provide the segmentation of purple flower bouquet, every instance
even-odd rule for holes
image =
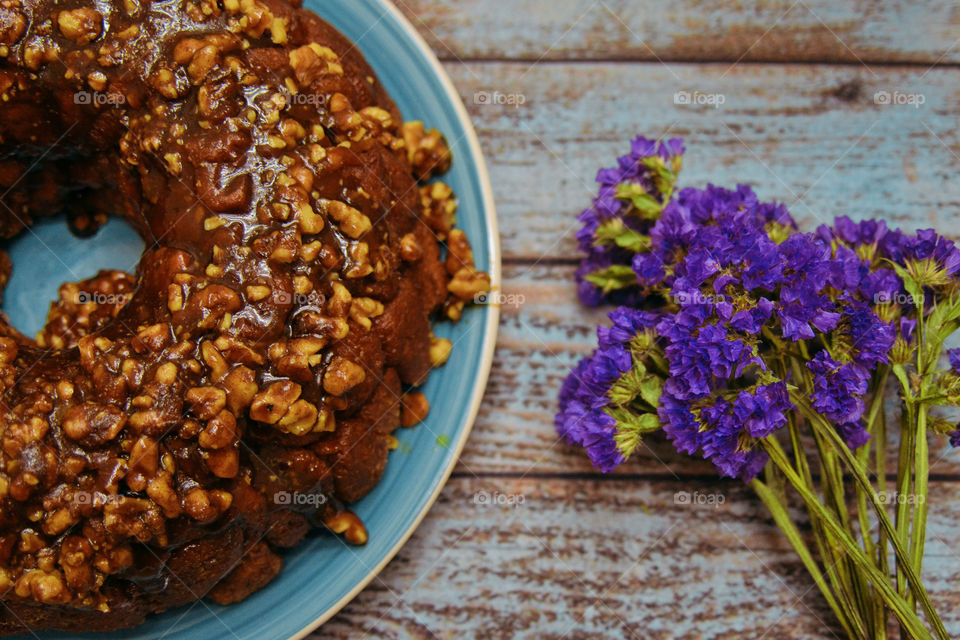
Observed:
[[[811,233],[800,232],[784,205],[760,202],[749,186],[676,189],[684,148],[679,140],[658,143],[638,137],[616,167],[598,172],[599,195],[580,217],[579,243],[586,256],[577,273],[580,299],[587,305],[616,304],[611,326],[598,328],[598,349],[573,370],[562,387],[556,427],[568,443],[583,446],[595,466],[608,472],[627,459],[646,435],[661,429],[679,452],[711,461],[721,475],[740,478],[751,485],[781,528],[850,638],[885,639],[891,614],[906,638],[949,638],[920,578],[924,552],[929,466],[928,437],[941,435],[960,445],[958,427],[936,412],[960,405],[960,352],[947,352],[950,367],[943,363],[946,341],[960,326],[960,250],[932,230],[907,235],[879,221],[854,222],[844,217]],[[888,389],[895,387],[899,402],[899,452],[895,484],[887,481]],[[798,525],[788,507],[798,500],[810,521]]]

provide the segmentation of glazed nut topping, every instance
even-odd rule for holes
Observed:
[[[188,406],[194,415],[201,420],[207,420],[211,419],[219,413],[226,405],[226,392],[221,388],[206,386],[208,387],[195,387],[188,390],[185,398]]]
[[[239,471],[239,451],[234,447],[209,450],[204,450],[202,454],[207,466],[216,477],[227,479],[236,477]]]
[[[96,40],[100,35],[102,30],[102,17],[95,9],[86,7],[60,12],[57,17],[57,23],[62,34],[80,46]]]
[[[326,200],[322,202],[331,218],[337,222],[341,230],[348,236],[353,239],[357,239],[370,230],[372,226],[370,219],[358,210],[343,202]]]
[[[315,43],[310,44],[291,50],[289,54],[289,62],[296,75],[297,82],[303,85],[308,85],[324,74],[343,75],[343,69],[338,56],[333,50]]]
[[[401,257],[404,261],[413,262],[420,260],[423,254],[422,249],[416,238],[415,233],[408,233],[401,238],[400,245],[400,253]]]
[[[372,298],[364,297],[353,299],[349,311],[351,319],[356,322],[367,330],[371,330],[373,319],[383,315],[385,309],[382,303]]]
[[[401,423],[402,427],[411,427],[421,422],[427,417],[429,410],[429,403],[425,395],[420,392],[412,392],[405,394],[402,398]]]
[[[271,295],[271,291],[270,287],[262,285],[248,285],[245,289],[247,299],[252,302],[258,302],[267,298]]]
[[[3,12],[4,19],[0,21],[0,44],[7,45],[15,44],[22,36],[26,28],[27,21],[22,13],[13,9],[5,9]]]
[[[451,275],[466,267],[474,267],[474,258],[472,250],[466,235],[460,229],[454,229],[449,234],[447,241],[448,253],[445,264],[448,273]]]
[[[491,282],[488,274],[476,271],[473,267],[464,267],[456,272],[448,284],[448,291],[461,301],[472,301],[479,295],[490,292],[491,286]]]
[[[409,161],[416,175],[422,180],[427,180],[433,175],[443,173],[449,170],[451,162],[451,154],[442,133],[435,129],[427,131],[422,122],[412,121],[401,125],[400,130]]]
[[[323,377],[323,389],[332,396],[341,396],[363,382],[366,378],[365,369],[361,365],[342,357],[338,356],[333,358]]]
[[[320,233],[325,227],[323,217],[317,214],[310,206],[305,204],[299,208],[297,218],[301,232],[310,235]]]
[[[214,417],[210,419],[206,426],[200,433],[198,439],[200,446],[206,449],[221,449],[232,445],[236,439],[236,420],[233,414],[227,410],[221,410]]]
[[[313,431],[317,423],[318,411],[316,407],[305,400],[301,399],[293,403],[278,423],[279,428],[283,431],[295,435],[304,435]]]
[[[334,316],[342,317],[347,315],[351,307],[353,299],[350,291],[340,282],[334,281],[331,283],[333,294],[327,302],[327,309],[328,313]]]
[[[210,522],[217,518],[219,514],[225,511],[230,507],[233,497],[228,491],[216,490],[207,491],[200,487],[194,487],[187,492],[182,499],[183,510],[193,519],[203,522]]]
[[[180,515],[182,508],[179,497],[173,487],[172,482],[172,476],[168,473],[160,473],[148,482],[146,489],[147,495],[163,509],[164,515],[168,518],[174,518]]]
[[[176,364],[172,362],[166,362],[156,369],[155,380],[163,385],[168,386],[172,385],[176,381],[179,370]]]
[[[39,570],[33,570],[23,575],[17,582],[15,589],[16,594],[21,597],[27,597],[31,595],[36,601],[47,603],[64,603],[70,601],[70,596],[66,589],[61,575],[58,571],[46,572]]]
[[[227,405],[234,414],[238,415],[250,405],[258,390],[255,373],[248,367],[240,365],[231,370],[223,379],[221,383],[226,391],[227,395]]]
[[[71,407],[64,416],[63,429],[67,436],[78,441],[86,439],[98,443],[103,443],[111,441],[120,433],[127,421],[127,415],[115,407],[108,405],[101,405],[91,402],[87,402]]]
[[[452,344],[450,340],[443,338],[439,338],[432,336],[429,350],[431,363],[434,368],[439,367],[446,363],[452,351]]]
[[[300,396],[302,389],[299,384],[289,381],[279,381],[273,383],[264,390],[254,395],[250,409],[250,417],[256,421],[268,424],[276,424],[286,413],[289,408]]]
[[[368,539],[367,531],[361,520],[354,514],[349,511],[344,511],[325,518],[324,525],[336,534],[343,534],[345,539],[351,544],[358,545],[362,545],[366,543]]]

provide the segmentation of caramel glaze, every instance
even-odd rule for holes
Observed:
[[[276,550],[297,544],[314,523],[325,523],[355,543],[366,540],[362,524],[341,506],[365,495],[382,476],[392,431],[399,425],[401,385],[419,383],[445,358],[443,344],[432,338],[430,318],[438,309],[454,320],[470,296],[490,285],[476,270],[463,234],[451,228],[454,203],[450,191],[417,184],[448,168],[450,157],[440,134],[401,120],[399,112],[353,44],[312,13],[281,0],[80,0],[0,0],[0,186],[6,194],[0,213],[0,234],[11,238],[38,216],[64,212],[87,226],[106,212],[127,219],[148,244],[135,275],[109,273],[65,287],[37,341],[24,337],[5,322],[0,327],[0,593],[0,633],[45,629],[104,630],[137,624],[148,614],[208,596],[221,603],[237,601],[267,583],[281,568]],[[305,503],[281,497],[293,493],[324,497]],[[452,241],[444,263],[438,239]],[[104,299],[78,298],[78,292],[97,292]]]

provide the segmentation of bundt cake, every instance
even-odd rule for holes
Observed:
[[[466,303],[489,288],[489,278],[476,269],[468,240],[453,224],[456,202],[448,186],[428,179],[447,170],[452,157],[440,132],[406,122],[356,47],[312,12],[285,0],[0,0],[0,235],[11,239],[39,217],[64,213],[76,231],[90,234],[107,214],[122,217],[140,233],[147,247],[134,274],[112,271],[63,286],[44,329],[33,339],[0,321],[0,594],[0,634],[46,629],[107,630],[139,624],[149,614],[207,597],[219,603],[236,602],[268,583],[282,568],[281,550],[295,545],[315,526],[325,526],[356,544],[366,541],[367,531],[346,506],[372,490],[383,472],[395,427],[422,419],[427,401],[411,390],[448,357],[450,342],[432,337],[432,318],[458,319]],[[2,255],[0,284],[18,267]]]

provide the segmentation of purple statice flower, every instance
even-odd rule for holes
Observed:
[[[754,353],[754,349],[736,335],[732,335],[714,321],[709,321],[713,315],[713,308],[707,304],[694,304],[682,308],[678,313],[663,317],[657,326],[658,335],[666,342],[665,354],[670,364],[670,377],[666,382],[679,400],[695,400],[709,396],[715,388],[715,381],[740,377],[748,366],[765,367],[762,359]]]
[[[952,447],[960,447],[960,425],[958,428],[951,433],[949,439],[950,443]]]
[[[598,349],[575,369],[562,388],[557,428],[567,441],[585,446],[594,464],[607,471],[624,459],[617,446],[618,421],[630,407],[612,403],[634,379],[638,345],[654,340],[668,368],[657,409],[660,425],[679,452],[704,455],[723,475],[751,480],[768,460],[758,441],[784,428],[793,410],[787,381],[778,378],[764,360],[770,350],[785,341],[811,341],[790,351],[816,354],[806,365],[814,387],[810,399],[814,409],[831,422],[850,448],[861,447],[870,437],[863,420],[874,371],[889,360],[898,336],[911,345],[917,330],[916,314],[902,301],[907,299],[901,266],[929,290],[960,276],[960,249],[931,230],[907,235],[880,222],[842,217],[812,233],[801,233],[783,204],[761,202],[749,186],[688,188],[674,192],[674,180],[684,149],[679,139],[661,143],[638,137],[615,167],[598,172],[599,192],[590,209],[581,213],[578,240],[586,256],[577,272],[581,300],[592,306],[610,302],[625,305],[610,315],[612,325],[598,329]],[[960,375],[960,350],[950,356],[951,364]],[[960,425],[954,439],[960,444]]]
[[[857,448],[867,442],[869,435],[861,423],[865,409],[864,395],[869,391],[870,372],[867,368],[855,362],[842,364],[833,359],[827,351],[821,351],[807,364],[807,368],[814,374],[814,391],[811,397],[813,408],[837,425],[841,435],[851,448]]]
[[[699,246],[690,250],[686,257],[677,267],[675,271],[676,277],[673,284],[673,291],[675,296],[684,293],[688,293],[699,290],[706,280],[715,274],[721,269],[720,264],[709,249]]]
[[[665,162],[682,156],[686,151],[681,138],[671,138],[662,143],[658,146],[657,153]]]
[[[868,246],[877,247],[883,242],[889,232],[886,222],[873,220],[854,221],[848,217],[844,216],[835,219],[833,227],[821,226],[817,231],[817,235],[823,239],[827,244],[837,241],[841,242],[852,248],[864,247]]]
[[[905,291],[902,279],[892,269],[878,268],[868,272],[861,280],[858,289],[865,300],[874,304],[888,304],[905,299]]]
[[[643,253],[635,255],[632,261],[632,266],[633,270],[637,276],[639,283],[644,286],[652,286],[663,281],[666,277],[665,265],[662,258],[657,253]]]
[[[868,369],[874,369],[878,363],[889,363],[889,354],[896,340],[896,331],[894,326],[880,319],[868,304],[861,302],[849,302],[845,314],[853,344],[852,357],[859,364]]]
[[[940,236],[934,229],[920,230],[913,238],[908,237],[904,249],[907,260],[934,260],[947,274],[954,277],[960,269],[960,252],[952,241]]]
[[[619,366],[626,364],[625,370],[629,370],[629,355],[625,353],[627,361],[599,350],[595,354],[582,360],[567,377],[561,389],[558,412],[555,422],[558,432],[568,444],[584,446],[593,464],[605,472],[609,472],[623,461],[623,457],[617,449],[614,437],[616,433],[616,421],[604,409],[608,403],[606,394],[610,387],[622,373]]]
[[[747,291],[775,288],[782,276],[782,266],[776,243],[770,239],[766,226],[772,223],[793,229],[794,225],[784,206],[773,203],[760,203],[755,193],[748,187],[741,185],[734,191],[709,185],[704,189],[683,188],[665,208],[662,215],[650,231],[651,253],[636,255],[632,266],[640,282],[647,285],[656,284],[659,278],[662,289],[671,289],[674,296],[689,300],[700,299],[693,291],[712,279],[716,293],[720,294],[726,284],[742,284]]]
[[[934,229],[920,230],[914,235],[905,234],[899,230],[888,233],[881,243],[883,254],[890,259],[902,265],[907,265],[912,262],[919,262],[932,261],[942,273],[949,277],[956,277],[960,269],[960,250],[956,246],[954,242],[941,236]]]
[[[612,326],[598,328],[598,347],[591,356],[583,359],[568,376],[562,386],[559,398],[559,411],[554,422],[558,431],[567,443],[585,447],[592,463],[604,472],[608,472],[624,461],[624,457],[618,449],[614,437],[617,431],[617,422],[607,411],[611,404],[609,393],[612,386],[634,367],[629,348],[631,341],[638,335],[652,328],[659,321],[656,314],[621,306],[609,315]]]
[[[876,258],[891,258],[882,248],[899,244],[891,239],[904,236],[898,232],[891,232],[884,221],[867,220],[856,222],[847,217],[836,218],[833,227],[821,226],[815,234],[816,238],[826,246],[837,244],[832,264],[833,272],[830,283],[834,288],[852,294],[859,293],[863,300],[872,304],[888,304],[902,300],[906,293],[902,280],[893,269],[876,265]]]
[[[906,344],[909,345],[913,344],[915,332],[918,325],[917,319],[909,317],[902,317],[899,322],[899,326],[900,334]]]
[[[746,438],[764,438],[784,427],[788,423],[787,413],[793,408],[785,382],[777,382],[743,390],[731,401],[722,396],[715,396],[712,404],[699,408],[699,419],[689,405],[665,391],[661,402],[660,417],[668,437],[680,451],[691,455],[699,451],[716,466],[722,475],[748,481],[757,476],[769,457],[761,448],[748,446]]]
[[[612,193],[605,193],[594,199],[592,207],[585,210],[577,217],[583,225],[576,235],[581,251],[588,253],[594,249],[595,235],[600,224],[604,220],[618,216],[623,208],[623,203],[617,200]]]
[[[948,359],[950,365],[954,372],[960,375],[960,349],[951,349],[946,352]]]
[[[795,341],[814,338],[815,331],[828,332],[836,328],[842,318],[835,305],[824,292],[825,285],[829,283],[835,266],[830,262],[830,249],[807,234],[796,234],[781,244],[779,249],[784,265],[784,275],[777,312],[781,324],[783,337]]]
[[[681,140],[673,139],[659,143],[641,136],[632,141],[630,152],[618,159],[616,167],[602,169],[597,173],[598,193],[591,206],[580,214],[579,219],[582,225],[576,236],[580,250],[587,254],[576,274],[579,295],[584,305],[595,306],[605,303],[623,304],[637,298],[637,291],[622,291],[640,288],[632,283],[623,283],[609,291],[588,280],[587,276],[614,265],[630,266],[637,251],[625,249],[606,238],[597,236],[604,223],[615,223],[615,229],[624,229],[646,235],[652,222],[629,215],[631,208],[630,198],[621,196],[620,189],[631,187],[661,203],[669,196],[652,167],[657,166],[672,171],[679,169],[683,146]],[[663,276],[655,271],[656,265],[650,264],[654,272],[648,277],[650,285]]]
[[[627,307],[620,307],[608,315],[613,325],[609,327],[597,327],[598,342],[601,349],[606,349],[629,344],[637,335],[654,328],[659,321],[659,315],[654,313]]]
[[[727,319],[731,327],[736,330],[747,334],[754,335],[759,334],[771,317],[775,306],[773,302],[765,298],[761,298],[753,307],[735,312]]]
[[[675,397],[671,390],[665,386],[660,399],[660,405],[658,413],[665,434],[679,452],[689,455],[695,455],[701,447],[701,429],[699,421],[693,412],[691,404]]]

